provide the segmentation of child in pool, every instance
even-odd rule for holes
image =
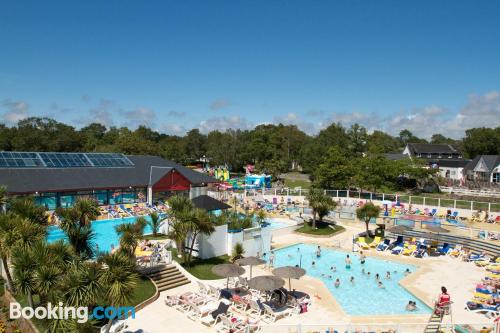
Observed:
[[[312,266],[314,269],[315,265],[315,261],[312,261]]]
[[[376,273],[375,276],[375,278],[377,281],[380,280],[380,277],[378,273]]]
[[[386,277],[384,277],[388,280],[392,279],[391,278],[390,272],[388,271],[387,270]]]
[[[334,284],[334,285],[337,289],[340,285],[340,281],[339,278],[337,278]]]
[[[381,289],[385,289],[385,288],[382,282],[380,281],[378,281],[378,287]]]
[[[331,266],[330,270],[333,272],[336,272],[336,266]]]
[[[354,284],[354,277],[352,276],[351,275],[350,280],[351,284]]]
[[[365,272],[365,269],[363,267],[361,272],[364,276]]]
[[[351,267],[352,262],[349,255],[347,255],[345,261],[345,265],[346,269],[350,269]]]

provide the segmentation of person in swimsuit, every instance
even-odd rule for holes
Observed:
[[[346,269],[350,269],[351,267],[352,262],[349,255],[347,255],[345,261],[345,265]]]

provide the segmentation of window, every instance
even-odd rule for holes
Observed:
[[[430,158],[432,157],[432,154],[428,154],[427,157]]]
[[[495,183],[500,183],[500,172],[496,172],[492,174],[492,182]]]

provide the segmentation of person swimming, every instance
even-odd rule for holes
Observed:
[[[410,268],[407,268],[404,273],[405,276],[407,276],[411,273],[409,269]]]
[[[380,276],[379,273],[376,273],[375,275],[375,279],[378,280],[380,280]]]
[[[337,278],[334,284],[334,285],[337,289],[340,285],[340,281],[339,278]]]
[[[315,261],[312,261],[312,267],[315,267]]]
[[[367,272],[367,276],[370,277],[371,276],[371,272]]]
[[[384,277],[388,280],[392,279],[391,278],[390,272],[388,271],[387,270],[386,277]]]
[[[363,253],[364,252],[360,251],[360,262],[363,266],[364,263],[365,265],[366,257]]]
[[[378,287],[381,289],[385,289],[385,287],[382,282],[383,281],[378,281]]]
[[[406,306],[406,311],[416,311],[417,309],[416,302],[410,300]]]
[[[350,279],[351,284],[354,284],[354,280],[355,280],[353,276],[351,276]]]
[[[321,248],[322,247],[318,246],[316,252],[316,257],[319,258],[321,257]]]
[[[365,272],[365,270],[366,269],[362,268],[361,272],[364,276]]]
[[[350,269],[351,267],[352,262],[349,255],[347,255],[345,261],[345,265],[346,269]]]
[[[333,272],[336,272],[336,266],[331,266],[330,270]]]

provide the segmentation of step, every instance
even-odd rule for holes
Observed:
[[[164,268],[160,270],[157,270],[153,272],[146,274],[151,277],[152,276],[158,275],[166,272],[177,271],[179,270],[176,267],[172,266],[170,267]]]
[[[163,286],[159,287],[158,286],[158,291],[160,292],[168,290],[174,288],[184,285],[188,284],[191,282],[187,279],[178,282]]]
[[[188,281],[190,280],[183,276],[179,276],[174,279],[161,281],[160,281],[155,284],[159,287],[171,284],[176,283],[180,281]]]
[[[179,275],[183,276],[183,274],[181,272],[177,271],[171,271],[167,272],[163,272],[162,274],[160,274],[153,276],[149,276],[152,280],[157,281],[157,280],[168,279],[174,276]]]

